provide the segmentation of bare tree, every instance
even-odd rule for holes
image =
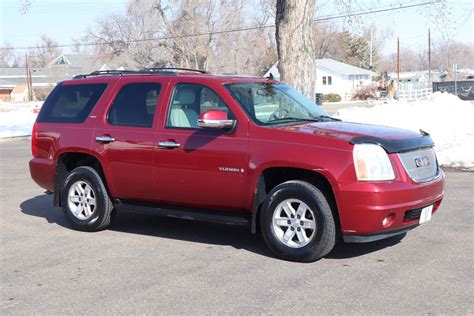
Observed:
[[[76,50],[80,52],[88,51],[79,45],[83,43],[90,44],[93,49],[94,54],[97,55],[102,62],[108,62],[119,57],[129,68],[146,67],[152,66],[157,62],[164,59],[169,59],[170,55],[164,47],[163,43],[152,39],[166,35],[164,31],[164,27],[154,9],[155,0],[132,0],[128,6],[126,14],[110,14],[98,19],[95,26],[88,29],[85,36],[78,40],[80,44],[76,46]]]
[[[29,12],[30,9],[34,1],[35,0],[20,0],[19,2],[20,6],[19,13],[23,15]]]
[[[15,52],[12,45],[8,43],[5,42],[3,46],[1,47],[0,48],[0,67],[14,67],[19,65],[19,57]]]
[[[315,44],[316,58],[323,58],[334,57],[337,53],[339,47],[338,42],[334,40],[336,39],[338,32],[337,28],[334,24],[328,22],[320,23],[314,24],[314,32]]]
[[[58,45],[57,41],[54,39],[45,35],[42,35],[40,41],[35,48],[30,50],[29,53],[31,65],[34,67],[44,67],[56,57],[61,54],[61,49],[57,47]]]
[[[453,64],[458,64],[458,68],[467,68],[474,69],[474,45],[471,41],[471,43],[456,42],[456,41],[449,40],[447,41],[441,41],[433,43],[432,54],[432,63],[433,69],[438,69],[448,71],[451,69]]]
[[[313,29],[315,6],[315,0],[277,0],[276,9],[276,39],[279,62],[278,67],[282,80],[287,82],[311,99],[314,99],[316,88],[316,65],[313,35]]]
[[[272,28],[266,27],[274,22],[274,15],[271,10],[276,8],[270,6],[273,1],[262,0],[255,2],[243,1],[232,1],[227,8],[221,7],[222,12],[227,12],[219,22],[219,29],[232,29],[238,27],[250,27],[254,29],[244,32],[233,32],[218,34],[215,39],[213,49],[209,61],[209,69],[216,72],[246,74],[262,75],[274,64],[277,59],[274,32]],[[245,10],[250,5],[254,6],[250,14]]]

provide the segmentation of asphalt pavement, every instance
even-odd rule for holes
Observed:
[[[72,230],[64,219],[61,210],[52,206],[52,197],[47,195],[30,178],[27,163],[30,157],[30,145],[26,138],[0,141],[0,314],[196,314],[258,314],[267,313],[316,314],[474,314],[474,173],[446,172],[446,199],[431,221],[410,232],[403,238],[395,238],[367,244],[340,244],[325,259],[309,264],[288,262],[276,259],[267,249],[261,237],[251,235],[246,229],[134,214],[118,213],[111,229],[96,233],[85,233]]]

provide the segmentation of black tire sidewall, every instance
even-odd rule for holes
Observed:
[[[262,234],[266,242],[273,252],[282,258],[287,260],[307,262],[319,259],[321,255],[325,255],[327,246],[326,242],[322,242],[330,232],[328,230],[329,221],[332,220],[332,216],[328,217],[327,211],[330,210],[325,198],[321,193],[317,195],[306,186],[298,183],[292,183],[292,185],[285,186],[285,184],[276,187],[269,194],[263,206],[261,217],[261,226]],[[316,222],[316,233],[312,240],[305,246],[300,248],[293,248],[285,245],[277,238],[273,230],[273,214],[277,206],[286,199],[299,199],[308,205],[313,212]]]
[[[107,192],[103,190],[104,186],[98,174],[89,168],[85,167],[80,167],[71,171],[65,179],[61,193],[62,208],[67,218],[74,228],[87,231],[93,231],[99,229],[104,220],[105,217],[108,216],[107,211],[108,204],[106,199],[109,199]],[[74,216],[68,206],[68,193],[72,185],[78,181],[83,181],[90,185],[94,193],[96,201],[96,206],[92,216],[85,220],[81,220]]]

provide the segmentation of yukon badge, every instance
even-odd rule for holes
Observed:
[[[226,172],[234,172],[243,173],[244,171],[244,169],[242,168],[223,167],[218,167],[219,171]]]

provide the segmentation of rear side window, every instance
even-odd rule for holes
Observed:
[[[39,115],[37,121],[40,122],[63,123],[83,123],[94,107],[106,88],[108,84],[82,84],[80,85],[58,85],[46,100]]]
[[[153,119],[157,104],[161,87],[160,83],[131,83],[122,88],[111,106],[108,115],[108,122],[112,125],[143,127],[152,127]]]

